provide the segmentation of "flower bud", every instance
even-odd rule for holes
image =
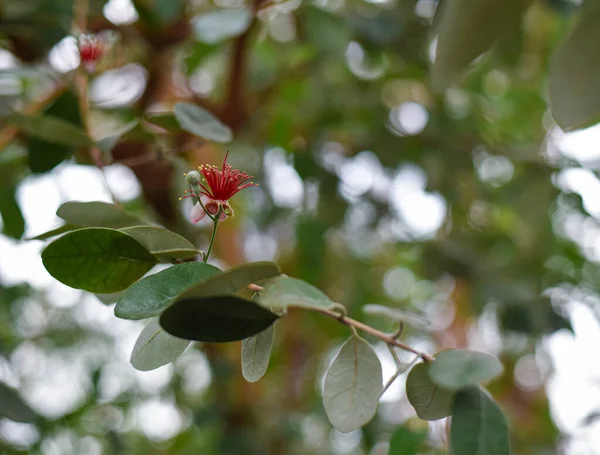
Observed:
[[[196,185],[200,184],[201,180],[200,172],[196,171],[190,171],[190,172],[186,174],[186,180],[188,184],[192,185]]]

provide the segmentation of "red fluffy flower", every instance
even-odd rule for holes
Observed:
[[[95,35],[84,35],[80,38],[79,45],[79,51],[81,64],[85,66],[88,70],[92,71],[97,62],[104,54],[104,45]]]
[[[216,215],[220,211],[219,219],[224,220],[229,216],[233,216],[233,211],[229,204],[229,199],[242,190],[249,187],[258,185],[249,180],[253,178],[245,172],[233,168],[227,162],[228,153],[226,153],[221,170],[218,166],[210,165],[203,165],[199,167],[200,172],[204,178],[202,182],[197,183],[200,190],[200,194],[189,194],[188,196],[201,197],[207,212],[212,215]],[[204,218],[206,213],[198,202],[192,210],[191,217],[192,222],[197,222]]]

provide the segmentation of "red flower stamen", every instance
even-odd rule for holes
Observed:
[[[95,36],[91,35],[85,35],[80,38],[79,51],[80,57],[82,64],[87,65],[92,64],[96,62],[103,56],[104,52],[104,46]]]
[[[226,201],[242,190],[249,187],[259,185],[249,181],[253,178],[244,172],[237,169],[233,169],[231,165],[227,164],[228,153],[226,153],[221,170],[217,166],[211,165],[203,165],[199,167],[200,171],[204,177],[205,185],[200,183],[201,193],[214,200],[222,201]]]

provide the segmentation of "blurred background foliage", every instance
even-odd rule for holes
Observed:
[[[91,157],[84,148],[47,141],[4,122],[0,131],[0,383],[16,388],[37,415],[1,416],[4,389],[0,387],[0,453],[65,454],[387,454],[391,434],[399,428],[416,435],[429,431],[419,454],[445,453],[445,422],[419,422],[402,391],[402,380],[385,395],[378,416],[364,429],[343,436],[330,428],[318,397],[325,364],[346,334],[346,328],[311,314],[296,313],[279,322],[268,375],[256,384],[246,384],[240,373],[238,344],[194,346],[175,363],[149,373],[135,372],[127,360],[141,325],[115,319],[111,309],[94,296],[69,289],[48,278],[38,258],[43,242],[23,240],[60,224],[52,212],[65,200],[116,199],[120,204],[205,246],[210,227],[187,222],[188,205],[177,201],[185,186],[181,173],[203,163],[219,164],[228,149],[231,163],[253,174],[261,186],[244,192],[232,202],[237,216],[223,224],[216,243],[216,264],[225,267],[251,260],[277,260],[285,273],[314,283],[360,319],[363,304],[380,303],[424,312],[433,323],[426,333],[408,331],[407,340],[430,352],[447,347],[470,347],[500,355],[507,372],[489,387],[510,419],[515,454],[600,453],[599,439],[590,440],[598,413],[573,421],[573,413],[552,404],[551,378],[558,373],[551,340],[573,340],[573,312],[592,318],[599,311],[598,132],[566,133],[556,125],[548,103],[549,85],[557,98],[588,89],[597,64],[598,32],[590,31],[580,42],[581,54],[572,55],[574,71],[588,65],[590,73],[548,79],[553,55],[581,15],[593,13],[596,1],[513,1],[496,15],[474,15],[449,32],[459,47],[476,53],[461,64],[459,56],[431,74],[440,4],[434,0],[187,0],[89,0],[87,31],[76,28],[73,0],[4,0],[0,2],[0,112],[53,115],[82,128],[101,144],[101,157]],[[234,130],[234,141],[226,145],[204,142],[176,128],[171,115],[158,115],[184,99],[210,110]],[[76,33],[96,32],[107,48],[89,83],[89,104],[82,113]],[[562,126],[589,126],[594,119],[563,116]],[[389,374],[394,370],[383,346],[377,346]],[[443,90],[433,90],[449,74],[456,80]],[[490,47],[461,77],[462,66]],[[365,322],[389,330],[380,320],[368,316]],[[594,407],[598,400],[582,394],[580,400]],[[484,2],[491,10],[506,2]],[[594,363],[584,355],[574,361]]]

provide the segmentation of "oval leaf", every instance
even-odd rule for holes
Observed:
[[[517,27],[530,1],[526,0],[508,0],[501,2],[494,0],[446,0],[440,6],[439,15],[435,18],[438,22],[438,35],[436,52],[432,70],[432,76],[433,82],[438,88],[443,89],[452,84],[466,66],[477,57],[490,48],[499,37],[508,29]]]
[[[332,425],[341,432],[346,433],[361,427],[371,420],[376,412],[380,396],[383,392],[381,363],[371,346],[363,338],[352,336],[343,346],[326,373],[323,394],[323,402],[328,417]]]
[[[260,303],[275,310],[284,309],[290,306],[301,307],[321,307],[330,308],[335,307],[335,303],[325,294],[317,288],[308,283],[298,279],[285,276],[279,276],[270,280],[265,284],[264,289],[260,294]]]
[[[421,329],[429,325],[429,321],[423,316],[413,312],[398,308],[394,308],[376,304],[368,304],[363,306],[363,312],[366,314],[385,317],[396,322],[402,322],[417,328]]]
[[[189,103],[182,102],[176,104],[174,108],[174,113],[177,120],[183,129],[188,132],[204,139],[210,140],[215,142],[226,143],[231,141],[233,137],[231,129],[225,125],[208,111],[196,105]]]
[[[175,259],[180,258],[192,258],[199,254],[199,251],[185,238],[173,232],[163,228],[155,226],[136,226],[134,227],[119,229],[133,237],[161,262],[171,262]]]
[[[125,292],[118,300],[114,311],[117,317],[127,319],[142,319],[159,315],[162,311],[176,300],[180,294],[204,281],[222,273],[219,269],[211,265],[197,262],[192,262],[175,265],[149,276],[132,285]]]
[[[30,238],[27,238],[27,240],[45,240],[52,237],[80,228],[82,226],[78,226],[67,224],[65,224],[59,227]]]
[[[28,135],[37,138],[56,144],[87,147],[95,144],[88,135],[80,128],[71,123],[60,118],[50,115],[28,115],[14,114],[6,118],[7,122],[12,124]]]
[[[432,381],[446,389],[455,390],[472,385],[476,385],[482,382],[487,381],[502,374],[503,370],[503,366],[499,360],[493,356],[482,352],[467,350],[450,349],[439,352],[436,356],[435,361],[431,366],[429,370],[429,374]]]
[[[52,242],[42,251],[42,258],[44,266],[53,277],[65,284],[74,288],[81,289],[96,293],[113,293],[126,288],[142,276],[156,264],[155,258],[138,242],[130,236],[117,230],[101,228],[85,228],[70,232]]]
[[[160,127],[168,131],[177,132],[182,130],[177,120],[172,112],[155,112],[153,113],[147,113],[144,117],[147,122]]]
[[[17,390],[9,387],[0,381],[0,418],[4,417],[17,422],[27,423],[35,420],[36,416],[35,412],[29,407],[21,397]]]
[[[144,371],[149,371],[158,368],[175,360],[181,355],[190,343],[190,341],[177,338],[165,332],[160,326],[157,318],[152,318],[148,324],[143,330],[137,340],[134,346],[131,357],[131,363],[137,370]]]
[[[572,130],[587,126],[600,120],[600,90],[598,90],[598,81],[600,77],[600,61],[598,57],[596,44],[600,39],[600,28],[598,24],[600,20],[600,4],[596,2],[588,2],[581,9],[580,20],[565,40],[558,48],[553,57],[550,69],[550,81],[549,96],[553,115],[560,127],[566,130]]]
[[[89,202],[84,202],[70,201],[61,205],[57,211],[57,215],[68,223],[76,226],[85,227],[94,227],[119,228],[148,224],[134,215],[127,212],[114,204],[97,201]]]
[[[452,408],[452,420],[450,434],[450,453],[456,455],[510,455],[510,443],[507,423],[504,414],[496,403],[490,398],[488,394],[479,387],[470,387],[457,392]]]
[[[203,298],[195,297],[185,298],[177,301],[165,310],[160,317],[160,325],[169,333],[177,337],[190,340],[209,342],[222,342],[239,341],[264,331],[276,320],[277,316],[250,300],[229,294],[228,296],[215,296]]]
[[[198,298],[216,295],[226,295],[233,294],[250,284],[276,276],[281,273],[279,268],[275,263],[269,262],[255,262],[246,264],[230,269],[223,273],[202,282],[192,288],[181,294],[180,298]]]
[[[274,326],[272,325],[263,331],[251,337],[247,338],[242,341],[241,357],[242,373],[243,377],[249,382],[256,382],[263,377],[267,370],[271,354],[274,335]]]
[[[450,415],[454,392],[445,389],[432,382],[429,376],[429,365],[425,363],[421,363],[414,366],[411,370],[406,381],[406,392],[408,400],[414,408],[419,418],[430,421],[441,419]]]

